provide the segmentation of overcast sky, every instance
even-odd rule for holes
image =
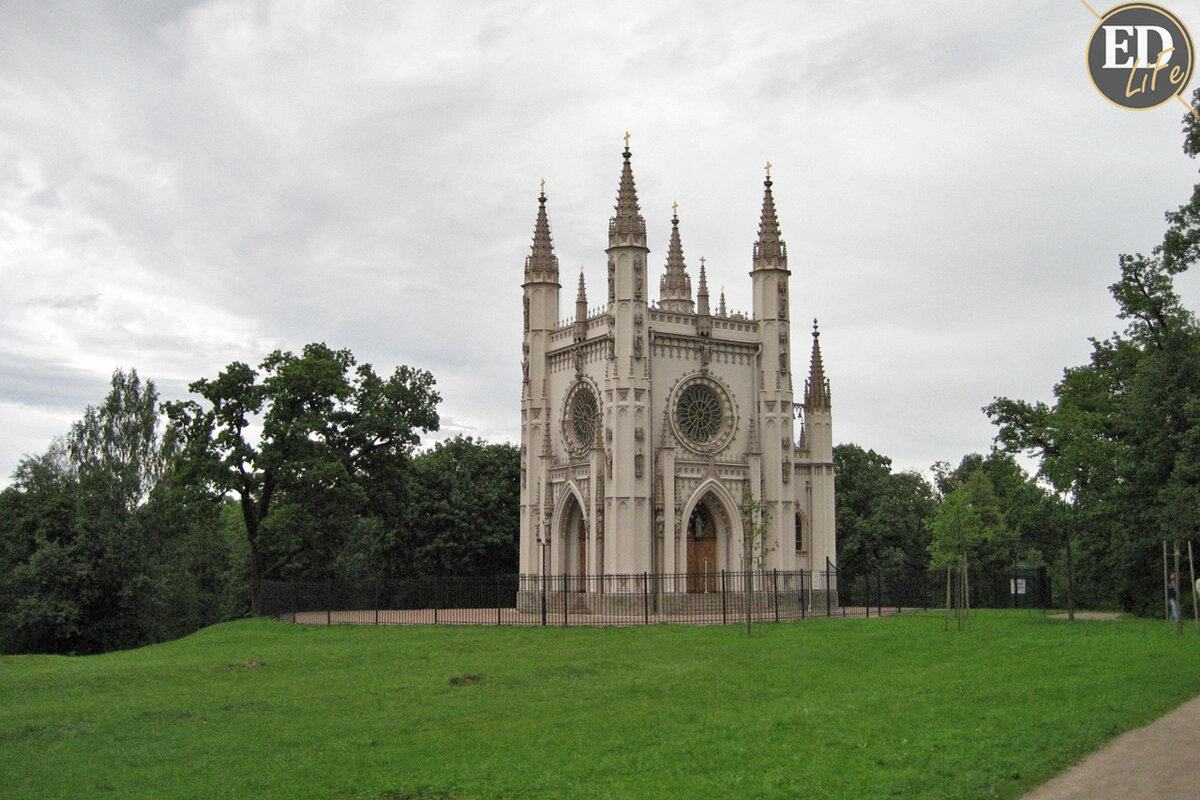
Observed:
[[[747,310],[765,161],[771,161],[777,210],[789,251],[797,342],[817,316],[833,394],[835,442],[859,442],[914,470],[990,447],[994,431],[980,408],[997,395],[1048,401],[1064,366],[1086,362],[1090,343],[1122,327],[1106,287],[1116,279],[1118,253],[1148,251],[1162,238],[1164,213],[1187,200],[1199,166],[1181,153],[1182,103],[1145,111],[1121,110],[1097,94],[1085,71],[1084,50],[1097,20],[1076,0],[673,3],[108,1],[0,2],[0,486],[23,455],[40,452],[104,394],[114,367],[134,368],[168,399],[183,398],[188,383],[237,360],[255,364],[274,348],[297,350],[313,340],[348,349],[383,374],[404,363],[433,371],[442,397],[440,434],[519,440],[522,269],[531,241],[541,178],[564,279],[563,315],[572,314],[576,269],[583,263],[593,305],[603,297],[608,222],[618,187],[623,132],[628,131],[654,275],[663,270],[673,202],[678,202],[683,247],[694,280],[703,255],[713,293],[724,284],[730,307]],[[1200,2],[1172,2],[1170,8],[1200,35]],[[1195,309],[1200,282],[1188,274],[1182,294]],[[795,368],[807,374],[807,346],[795,348]]]

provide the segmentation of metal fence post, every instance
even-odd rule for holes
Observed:
[[[878,616],[882,616],[883,597],[882,578],[882,569],[877,566],[877,584]]]
[[[830,562],[827,556],[826,560],[825,581],[826,607],[826,617],[832,616],[831,603],[830,576]]]
[[[501,606],[501,597],[500,580],[499,576],[494,576],[493,581],[493,595],[497,613],[496,618],[496,623],[498,627],[502,625]]]
[[[773,588],[774,614],[775,622],[780,622],[778,595],[778,569],[773,569]]]
[[[327,622],[327,626],[331,626],[332,587],[331,578],[327,576],[325,598]]]
[[[806,620],[806,607],[807,605],[804,584],[804,570],[799,570],[799,599],[801,618]]]
[[[726,584],[726,572],[723,568],[721,571],[721,599],[722,621],[723,624],[727,624]]]
[[[644,608],[643,621],[647,626],[649,623],[649,587],[648,573],[643,572],[643,590]]]

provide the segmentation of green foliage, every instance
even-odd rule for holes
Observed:
[[[626,628],[307,627],[253,620],[221,625],[169,644],[88,658],[5,657],[0,663],[0,767],[6,796],[35,800],[99,795],[116,799],[222,797],[299,800],[400,797],[509,798],[826,798],[1017,798],[1121,732],[1146,723],[1195,694],[1196,633],[1165,635],[1160,623],[1135,619],[1070,626],[1037,615],[978,612],[970,634],[947,636],[937,615],[763,625],[752,639],[733,627],[661,626]]]
[[[518,571],[519,501],[519,449],[511,444],[491,444],[468,437],[456,436],[414,457],[407,543],[411,551],[394,560],[415,574],[469,576],[514,574]]]
[[[1052,563],[1059,547],[1065,526],[1061,505],[1056,496],[1029,476],[1010,453],[1000,450],[993,450],[986,455],[975,453],[964,456],[957,467],[952,468],[945,461],[932,465],[938,490],[945,497],[962,486],[978,471],[986,476],[994,492],[998,507],[1007,528],[1015,537],[1013,556],[1015,560],[1027,563]]]
[[[1039,474],[1053,486],[1064,504],[1070,502],[1069,523],[1060,546],[1079,548],[1080,595],[1088,605],[1117,605],[1128,610],[1147,611],[1158,606],[1157,552],[1161,538],[1196,538],[1200,530],[1200,338],[1200,327],[1174,289],[1174,277],[1189,268],[1200,254],[1200,184],[1189,203],[1167,216],[1169,226],[1163,241],[1150,255],[1121,255],[1119,280],[1109,288],[1118,306],[1118,317],[1127,323],[1124,333],[1103,341],[1094,340],[1090,363],[1067,369],[1054,390],[1054,405],[999,398],[984,409],[999,428],[996,440],[1008,450],[1031,453],[1040,459]],[[1185,119],[1185,152],[1196,155],[1200,126],[1189,114]]]
[[[834,463],[837,491],[836,526],[839,576],[851,585],[859,578],[864,582],[877,570],[900,575],[899,580],[908,587],[920,587],[928,562],[928,536],[927,523],[937,505],[933,489],[924,477],[914,472],[892,473],[890,458],[854,444],[843,444],[834,447]]]
[[[300,355],[276,350],[261,362],[260,372],[236,361],[214,378],[195,381],[189,388],[204,400],[166,404],[181,438],[193,478],[217,493],[238,497],[250,560],[251,591],[265,578],[321,577],[336,569],[357,572],[370,562],[361,556],[381,546],[379,539],[395,535],[403,520],[408,466],[421,434],[438,428],[433,375],[401,365],[385,380],[367,364],[357,365],[352,353],[317,343],[306,345]],[[262,426],[257,440],[250,434],[256,423]]]
[[[959,563],[965,558],[970,567],[988,572],[994,572],[1012,563],[1013,549],[1015,538],[1006,524],[990,479],[982,470],[976,470],[963,482],[947,494],[929,524],[930,536],[929,552],[932,566],[936,569]]]
[[[66,437],[53,443],[45,454],[24,459],[13,474],[14,485],[0,495],[0,650],[11,652],[92,652],[132,646],[178,636],[227,617],[229,584],[221,578],[228,570],[230,554],[216,533],[216,500],[183,484],[174,466],[174,440],[160,435],[154,383],[142,384],[135,372],[113,374],[111,389],[101,406],[88,408]]]

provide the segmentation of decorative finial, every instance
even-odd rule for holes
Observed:
[[[673,210],[673,216],[677,216],[678,203],[674,202],[672,206]]]
[[[540,182],[540,191],[544,196],[545,181],[543,177]]]
[[[580,269],[581,275],[584,271],[584,266],[582,263],[580,266]]]
[[[706,262],[706,258],[703,256],[700,257],[701,267],[703,268]]]
[[[766,178],[769,182],[770,178],[770,171],[772,167],[772,163],[768,161],[765,166]]]
[[[626,149],[628,149],[629,145],[630,134],[627,130],[624,134],[624,144]]]

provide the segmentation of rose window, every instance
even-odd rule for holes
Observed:
[[[579,447],[588,448],[594,444],[598,421],[598,409],[596,399],[593,393],[586,388],[582,388],[576,393],[570,408],[570,426],[576,442]]]
[[[679,429],[688,439],[701,444],[710,442],[720,430],[722,421],[722,403],[716,392],[708,384],[696,383],[685,388],[678,398],[676,409],[676,416]]]

